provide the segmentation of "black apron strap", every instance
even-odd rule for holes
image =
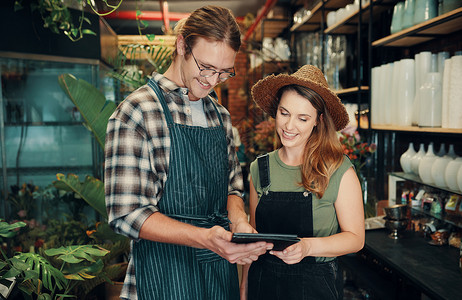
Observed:
[[[268,188],[269,188],[270,184],[271,184],[269,174],[270,170],[269,169],[269,156],[268,154],[264,154],[257,157],[258,165],[259,169],[260,183],[262,189],[264,190]]]

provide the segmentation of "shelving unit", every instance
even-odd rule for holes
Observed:
[[[335,91],[338,96],[340,96],[352,93],[363,92],[369,91],[369,87],[367,86],[362,86],[360,87],[355,87],[339,90]]]
[[[462,195],[462,192],[454,190],[452,190],[448,188],[443,188],[432,184],[424,183],[420,178],[420,177],[414,174],[407,173],[401,172],[390,172],[389,175],[401,178],[407,180],[412,181],[421,185],[429,186],[429,187],[443,191],[450,193],[458,194]]]
[[[357,28],[359,21],[359,17],[360,13],[358,8],[358,10],[343,19],[338,21],[331,26],[325,29],[324,34],[352,34],[357,32]],[[391,6],[397,1],[391,0],[380,1],[374,0],[372,5],[376,5],[373,10],[373,17],[378,15],[382,12],[387,9]],[[361,22],[368,23],[370,19],[371,11],[371,2],[363,5],[361,11]]]
[[[375,172],[378,184],[377,188],[378,192],[377,199],[386,199],[385,192],[386,173],[399,174],[396,176],[419,184],[423,184],[418,178],[413,178],[408,174],[404,175],[396,172],[399,168],[399,158],[404,151],[405,146],[410,142],[421,142],[426,139],[440,143],[454,144],[457,154],[462,155],[462,129],[444,128],[435,128],[411,126],[379,125],[372,124],[371,129],[374,135],[374,139],[378,142],[379,147],[376,156],[376,161]],[[392,51],[402,48],[402,56],[410,53],[424,51],[441,51],[449,49],[453,50],[461,47],[462,33],[462,7],[454,10],[396,33],[379,38],[371,43],[371,52],[383,47]],[[450,35],[451,39],[446,38]],[[444,44],[441,40],[445,40]]]
[[[452,11],[401,31],[372,42],[373,47],[385,46],[392,47],[409,47],[417,45],[460,30],[462,25],[462,8],[457,9]]]
[[[351,0],[328,0],[326,1],[319,1],[315,6],[311,8],[311,13],[303,18],[301,22],[293,25],[290,29],[291,32],[300,31],[316,31],[320,29],[323,23],[326,19],[328,12],[345,6],[354,2]]]
[[[370,128],[379,131],[400,131],[409,132],[430,133],[435,133],[456,134],[462,134],[462,129],[448,128],[437,128],[427,127],[407,126],[385,125],[374,125]]]

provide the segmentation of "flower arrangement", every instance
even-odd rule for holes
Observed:
[[[261,122],[255,126],[253,137],[254,146],[249,149],[249,150],[255,157],[261,154],[267,153],[273,151],[275,148],[275,144],[277,140],[275,132],[275,120],[271,118]]]
[[[344,154],[348,156],[355,167],[357,175],[359,175],[362,168],[366,165],[370,163],[370,159],[371,154],[375,152],[377,148],[376,144],[373,143],[369,144],[363,141],[356,130],[353,134],[343,133],[339,136],[339,139],[343,148]]]

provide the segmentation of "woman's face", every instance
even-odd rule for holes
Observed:
[[[309,100],[292,90],[289,90],[283,93],[276,114],[276,129],[279,136],[284,147],[303,150],[307,141],[311,134],[313,129],[317,124],[317,112]]]

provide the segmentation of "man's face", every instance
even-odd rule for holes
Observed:
[[[219,74],[217,73],[209,77],[204,77],[200,75],[200,69],[212,69],[218,72],[233,72],[234,63],[236,52],[224,42],[219,42],[209,41],[203,38],[198,38],[195,45],[191,49],[193,55],[189,55],[186,59],[183,54],[181,65],[181,80],[183,84],[189,91],[188,95],[190,100],[195,101],[208,95],[209,93],[221,80],[218,78]]]

